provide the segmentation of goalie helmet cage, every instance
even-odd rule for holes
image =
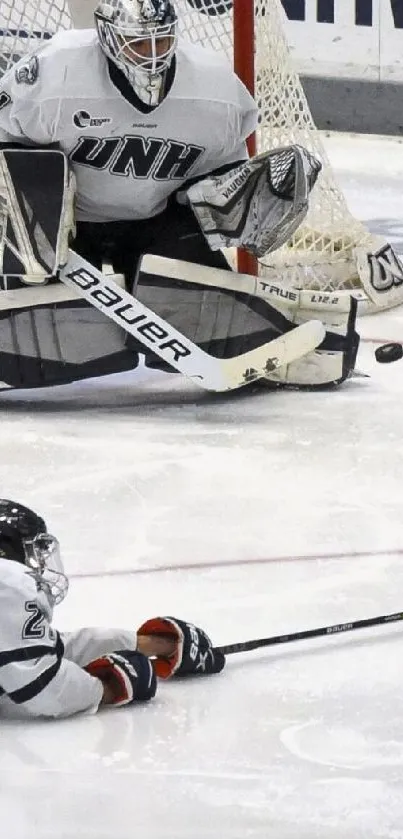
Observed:
[[[178,13],[180,34],[194,43],[200,43],[225,53],[239,75],[254,96],[259,108],[259,125],[255,137],[250,140],[250,152],[260,151],[297,143],[312,151],[322,162],[323,170],[312,193],[309,212],[304,222],[286,245],[259,261],[259,275],[277,273],[278,282],[287,287],[308,287],[323,292],[360,288],[354,251],[357,246],[375,250],[380,244],[360,222],[351,215],[343,195],[337,185],[318,130],[315,126],[299,77],[293,68],[285,35],[286,16],[280,0],[173,0]],[[59,29],[92,27],[95,0],[0,0],[0,74],[41,41],[48,39]]]

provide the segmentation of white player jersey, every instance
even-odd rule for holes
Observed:
[[[97,711],[103,692],[102,683],[81,668],[103,654],[124,649],[136,650],[137,633],[121,630],[85,629],[60,635],[51,625],[52,613],[47,597],[38,587],[32,575],[26,567],[14,561],[0,558],[0,716],[23,716],[65,717],[81,712],[93,713]]]
[[[77,220],[104,222],[119,219],[143,219],[152,217],[165,209],[168,197],[189,179],[204,175],[219,167],[247,158],[245,139],[256,129],[257,109],[253,99],[222,56],[204,47],[180,43],[177,50],[175,79],[167,96],[151,113],[144,113],[126,100],[111,80],[107,60],[100,48],[95,30],[71,30],[58,33],[31,58],[22,60],[3,77],[0,87],[0,142],[16,141],[30,145],[57,143],[69,158],[77,178]]]

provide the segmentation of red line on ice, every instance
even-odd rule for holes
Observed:
[[[123,576],[194,570],[229,568],[251,565],[264,565],[272,563],[314,561],[360,559],[393,556],[403,556],[403,549],[396,549],[361,551],[352,551],[306,555],[290,555],[256,558],[249,558],[229,560],[218,560],[183,563],[176,565],[162,565],[146,568],[98,570],[93,572],[70,574],[71,579],[81,579],[103,577]]]

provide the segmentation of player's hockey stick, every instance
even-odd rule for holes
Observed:
[[[242,652],[248,652],[263,647],[287,643],[289,642],[343,633],[359,629],[386,624],[403,620],[403,612],[349,622],[333,625],[266,638],[237,643],[216,647],[215,649],[226,655]]]
[[[69,250],[69,261],[60,271],[60,278],[63,283],[77,292],[83,298],[133,336],[178,371],[206,389],[219,392],[237,389],[310,352],[322,342],[325,336],[324,325],[318,320],[312,320],[261,346],[244,354],[227,359],[212,357],[151,310],[73,251]]]

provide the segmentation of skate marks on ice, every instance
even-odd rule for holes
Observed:
[[[306,722],[284,728],[280,734],[281,743],[293,755],[299,759],[322,766],[332,767],[337,769],[352,770],[370,770],[385,767],[402,767],[403,778],[403,740],[398,738],[398,732],[390,731],[390,739],[378,739],[374,727],[367,734],[347,725],[336,725],[329,728],[322,719],[313,719]]]

